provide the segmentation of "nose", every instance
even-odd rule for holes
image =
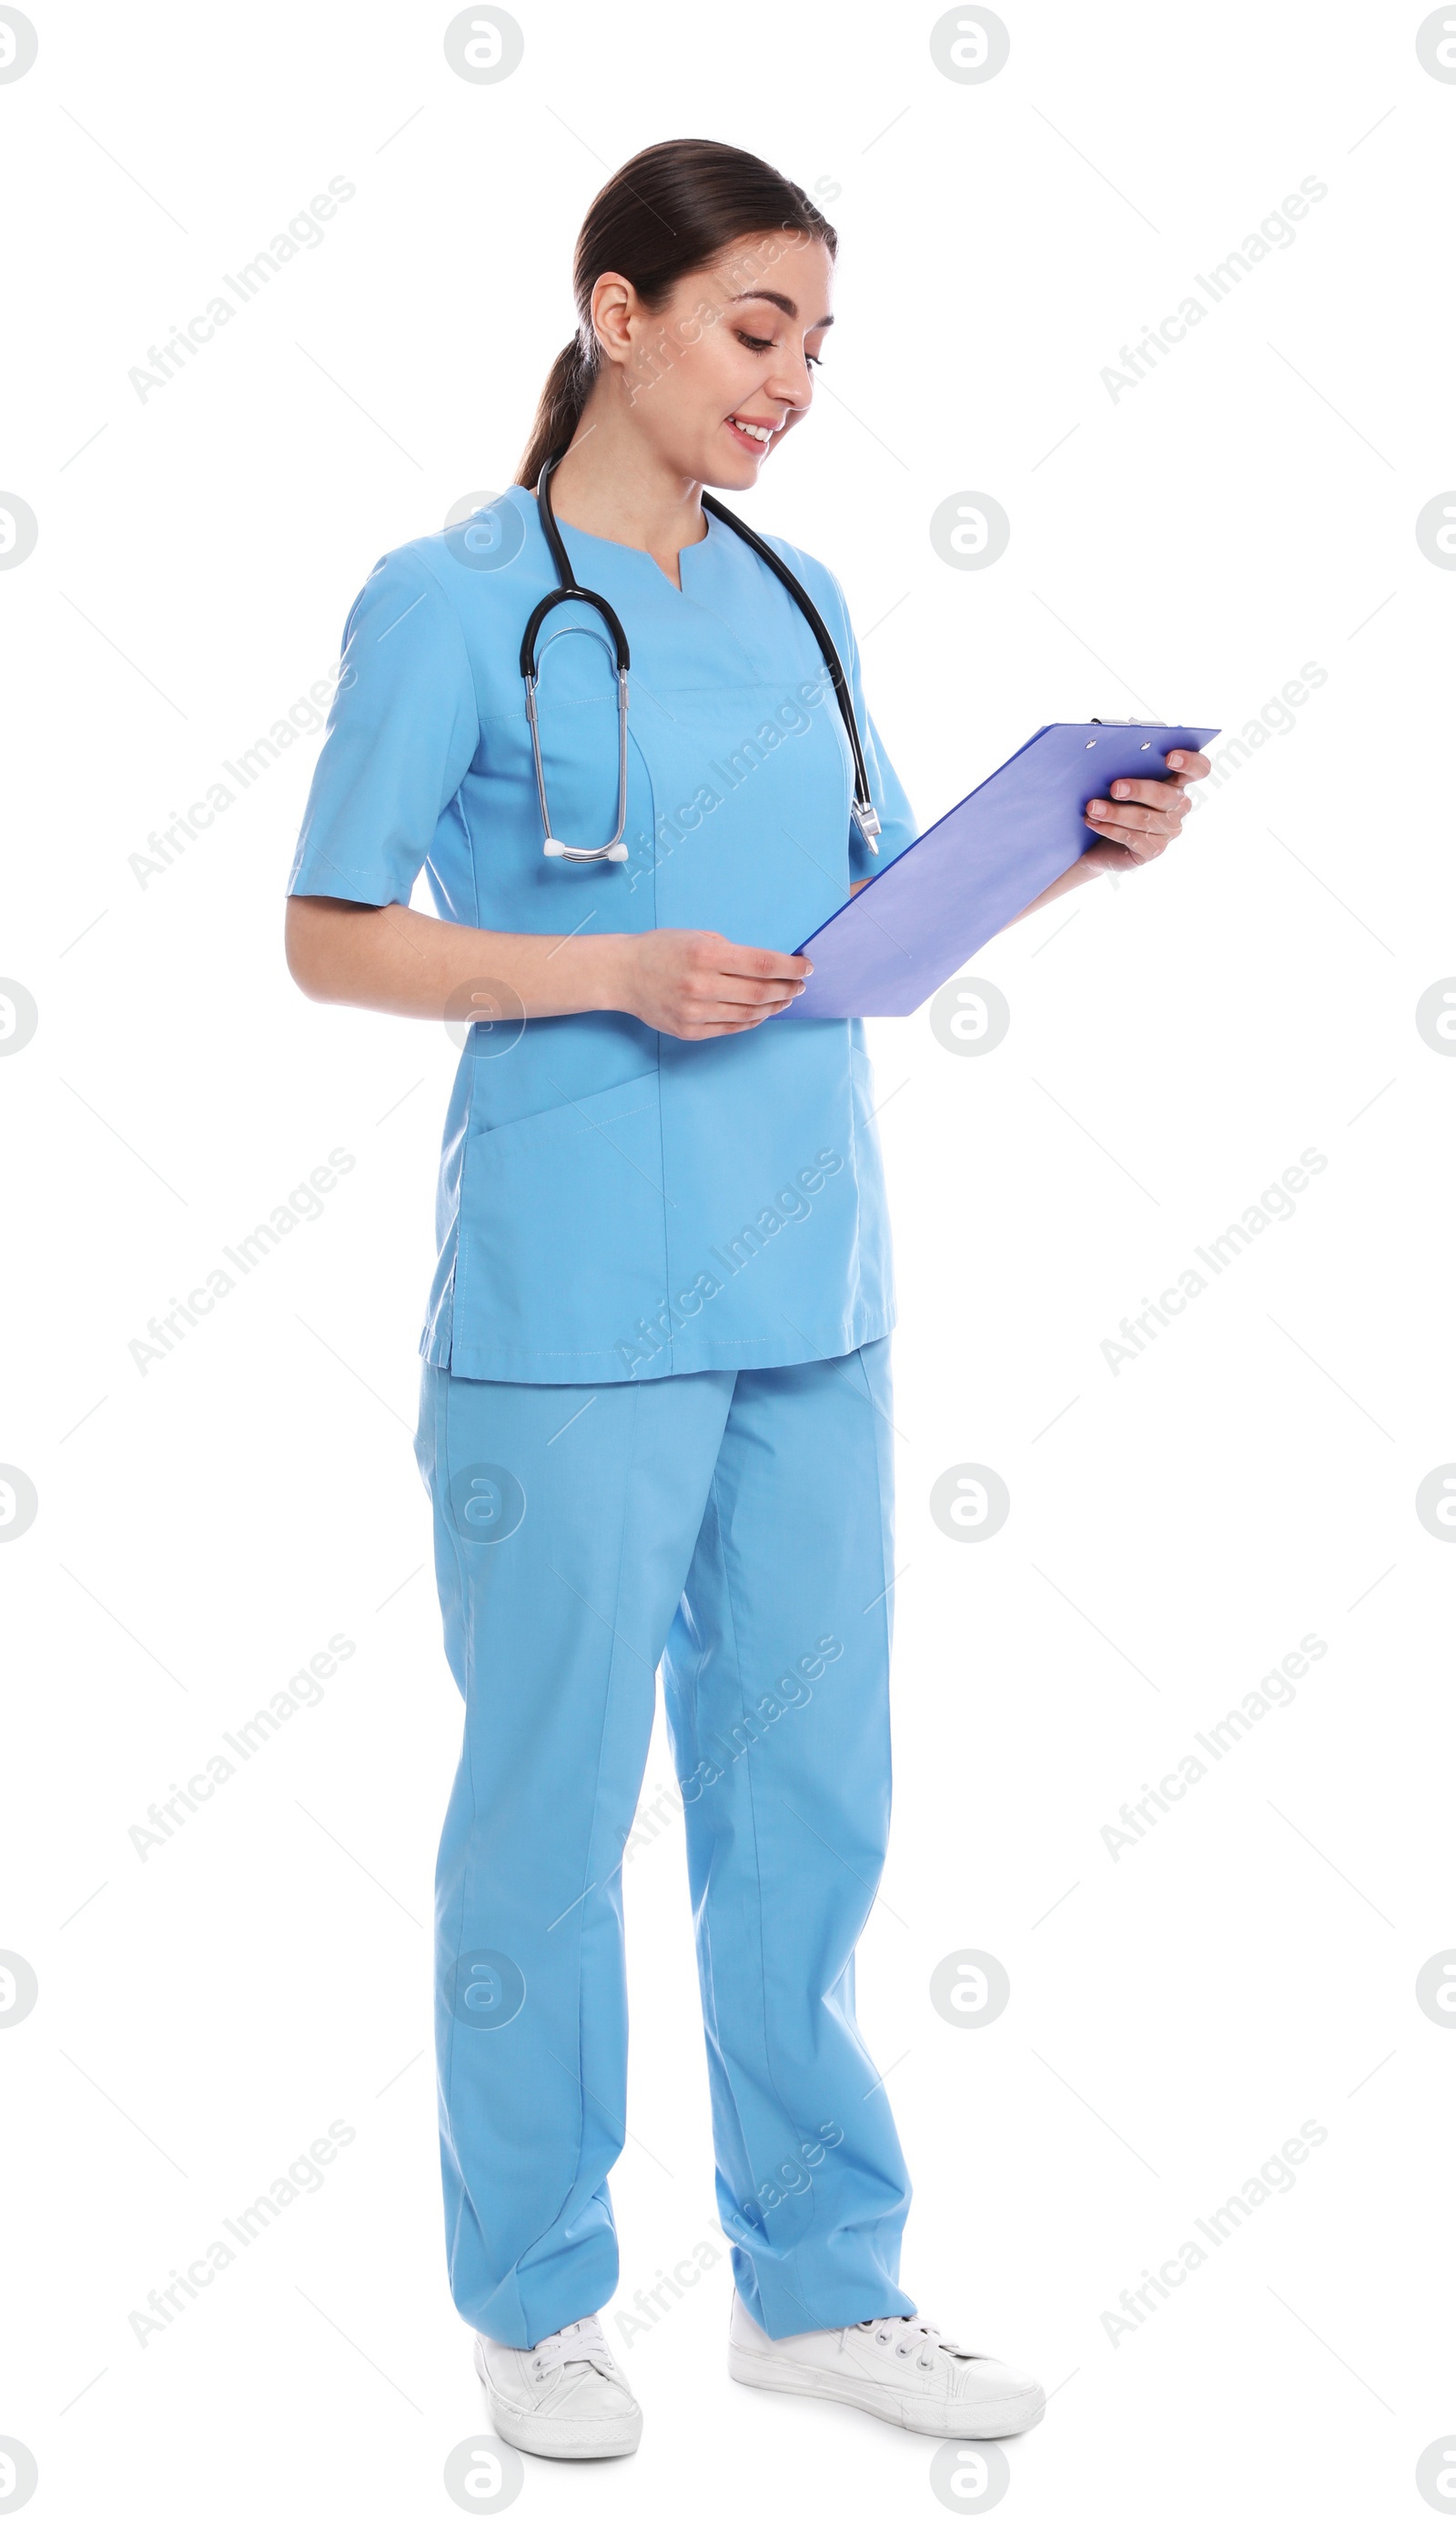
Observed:
[[[806,355],[801,349],[796,356],[785,350],[772,380],[767,382],[766,390],[771,399],[786,406],[789,413],[808,408],[813,398],[813,382]]]

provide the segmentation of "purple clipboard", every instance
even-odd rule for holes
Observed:
[[[804,991],[772,1020],[909,1014],[1080,858],[1097,837],[1084,821],[1085,806],[1119,778],[1163,776],[1169,750],[1201,751],[1219,728],[1093,723],[1048,724],[858,892],[794,951],[808,955],[815,967]]]

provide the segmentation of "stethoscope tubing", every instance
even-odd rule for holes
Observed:
[[[519,657],[543,830],[543,854],[577,864],[627,860],[629,853],[623,838],[627,813],[630,646],[619,616],[603,596],[577,582],[550,503],[550,477],[560,459],[555,457],[542,466],[536,485],[538,512],[560,583],[534,607],[523,633]],[[575,600],[596,610],[611,633],[618,688],[619,758],[617,826],[610,840],[590,850],[565,843],[552,833],[539,734],[537,696],[540,671],[536,647],[541,627],[555,606]],[[701,494],[702,508],[742,538],[783,585],[813,630],[832,685],[851,748],[855,773],[854,818],[869,849],[877,856],[878,817],[874,810],[848,682],[832,637],[806,589],[773,548],[740,519],[705,490]]]
[[[875,839],[880,827],[872,804],[859,732],[847,680],[831,635],[804,586],[772,546],[706,490],[700,493],[703,508],[738,535],[783,584],[813,630],[830,677],[851,747],[855,770],[854,814],[869,847],[876,856]]]

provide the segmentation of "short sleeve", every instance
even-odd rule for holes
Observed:
[[[476,694],[460,625],[446,595],[422,561],[403,549],[387,555],[375,566],[346,624],[339,678],[289,878],[288,893],[328,896],[374,906],[407,902],[444,811],[459,787],[480,743]]]

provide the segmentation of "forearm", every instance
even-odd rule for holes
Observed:
[[[1104,870],[1085,857],[1076,862],[1011,919],[1005,924],[1010,926],[1081,885],[1094,879]]]
[[[514,994],[529,1017],[570,1014],[623,1004],[621,951],[630,941],[621,936],[548,936],[483,930],[429,916],[399,905],[380,908],[315,896],[295,896],[288,903],[285,939],[290,973],[305,995],[315,1000],[426,1018],[464,1013],[460,995],[472,984],[495,982]]]

